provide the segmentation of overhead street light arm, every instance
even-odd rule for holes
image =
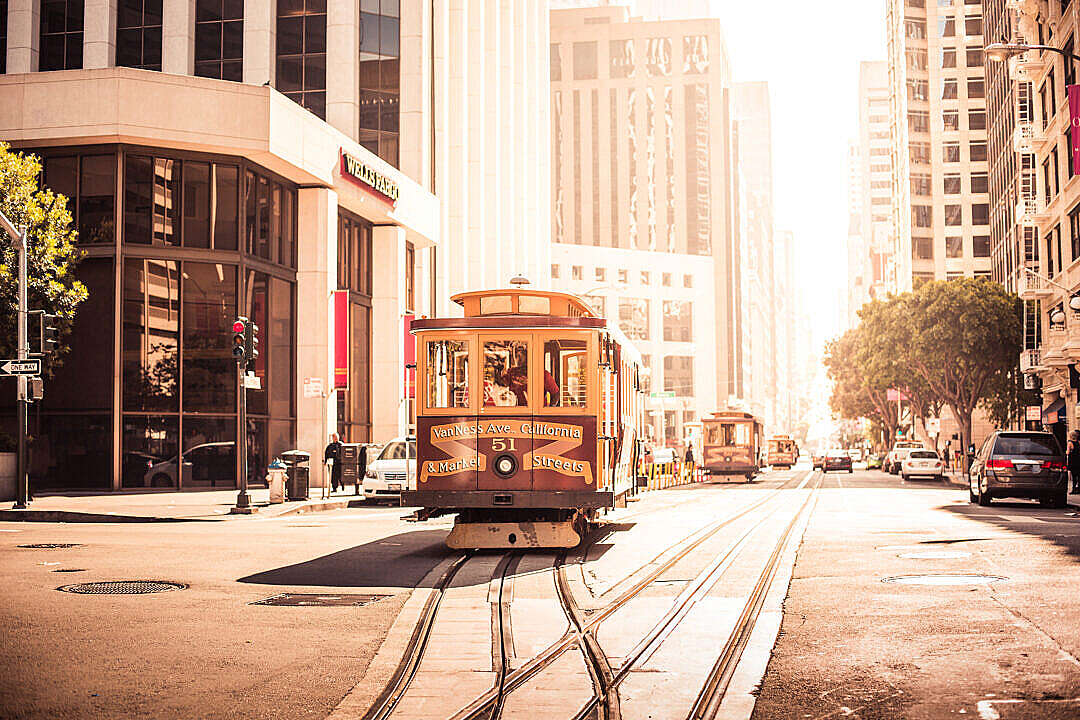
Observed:
[[[1050,45],[1031,45],[1019,43],[991,43],[983,48],[984,54],[991,59],[999,62],[1031,50],[1044,50],[1056,53],[1080,63],[1080,56]]]

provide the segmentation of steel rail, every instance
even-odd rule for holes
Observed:
[[[686,720],[710,720],[716,716],[733,675],[754,629],[792,533],[799,520],[817,497],[823,482],[823,474],[818,483],[807,496],[782,533],[760,574],[734,627],[711,670],[688,715]]]
[[[446,590],[459,570],[474,553],[470,551],[461,554],[446,569],[426,601],[419,620],[406,647],[406,651],[393,676],[370,710],[364,716],[364,720],[386,720],[391,715],[412,682],[423,658],[440,605]]]

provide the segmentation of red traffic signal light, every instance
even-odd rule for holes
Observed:
[[[245,323],[241,318],[233,322],[232,328],[233,332],[237,334],[241,334],[245,332]]]
[[[233,339],[232,354],[234,358],[238,363],[243,364],[247,361],[246,341],[248,321],[247,318],[241,317],[234,321],[232,327],[234,335]]]

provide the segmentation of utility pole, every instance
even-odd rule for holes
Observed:
[[[0,224],[12,239],[12,244],[18,255],[17,328],[17,360],[28,360],[29,354],[27,322],[28,314],[27,287],[27,257],[28,229],[25,225],[21,231],[0,211]],[[28,469],[26,441],[29,397],[27,376],[19,374],[17,378],[17,403],[16,407],[18,428],[16,494],[15,509],[26,509],[29,501]]]

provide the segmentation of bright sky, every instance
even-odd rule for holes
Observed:
[[[831,0],[825,3],[790,0],[763,2],[751,0],[637,0],[637,13],[650,18],[709,15],[723,21],[735,81],[769,81],[772,99],[775,210],[777,227],[795,233],[796,261],[816,340],[821,341],[840,332],[840,296],[846,292],[847,186],[846,154],[848,142],[856,136],[859,61],[886,59],[884,0]]]

